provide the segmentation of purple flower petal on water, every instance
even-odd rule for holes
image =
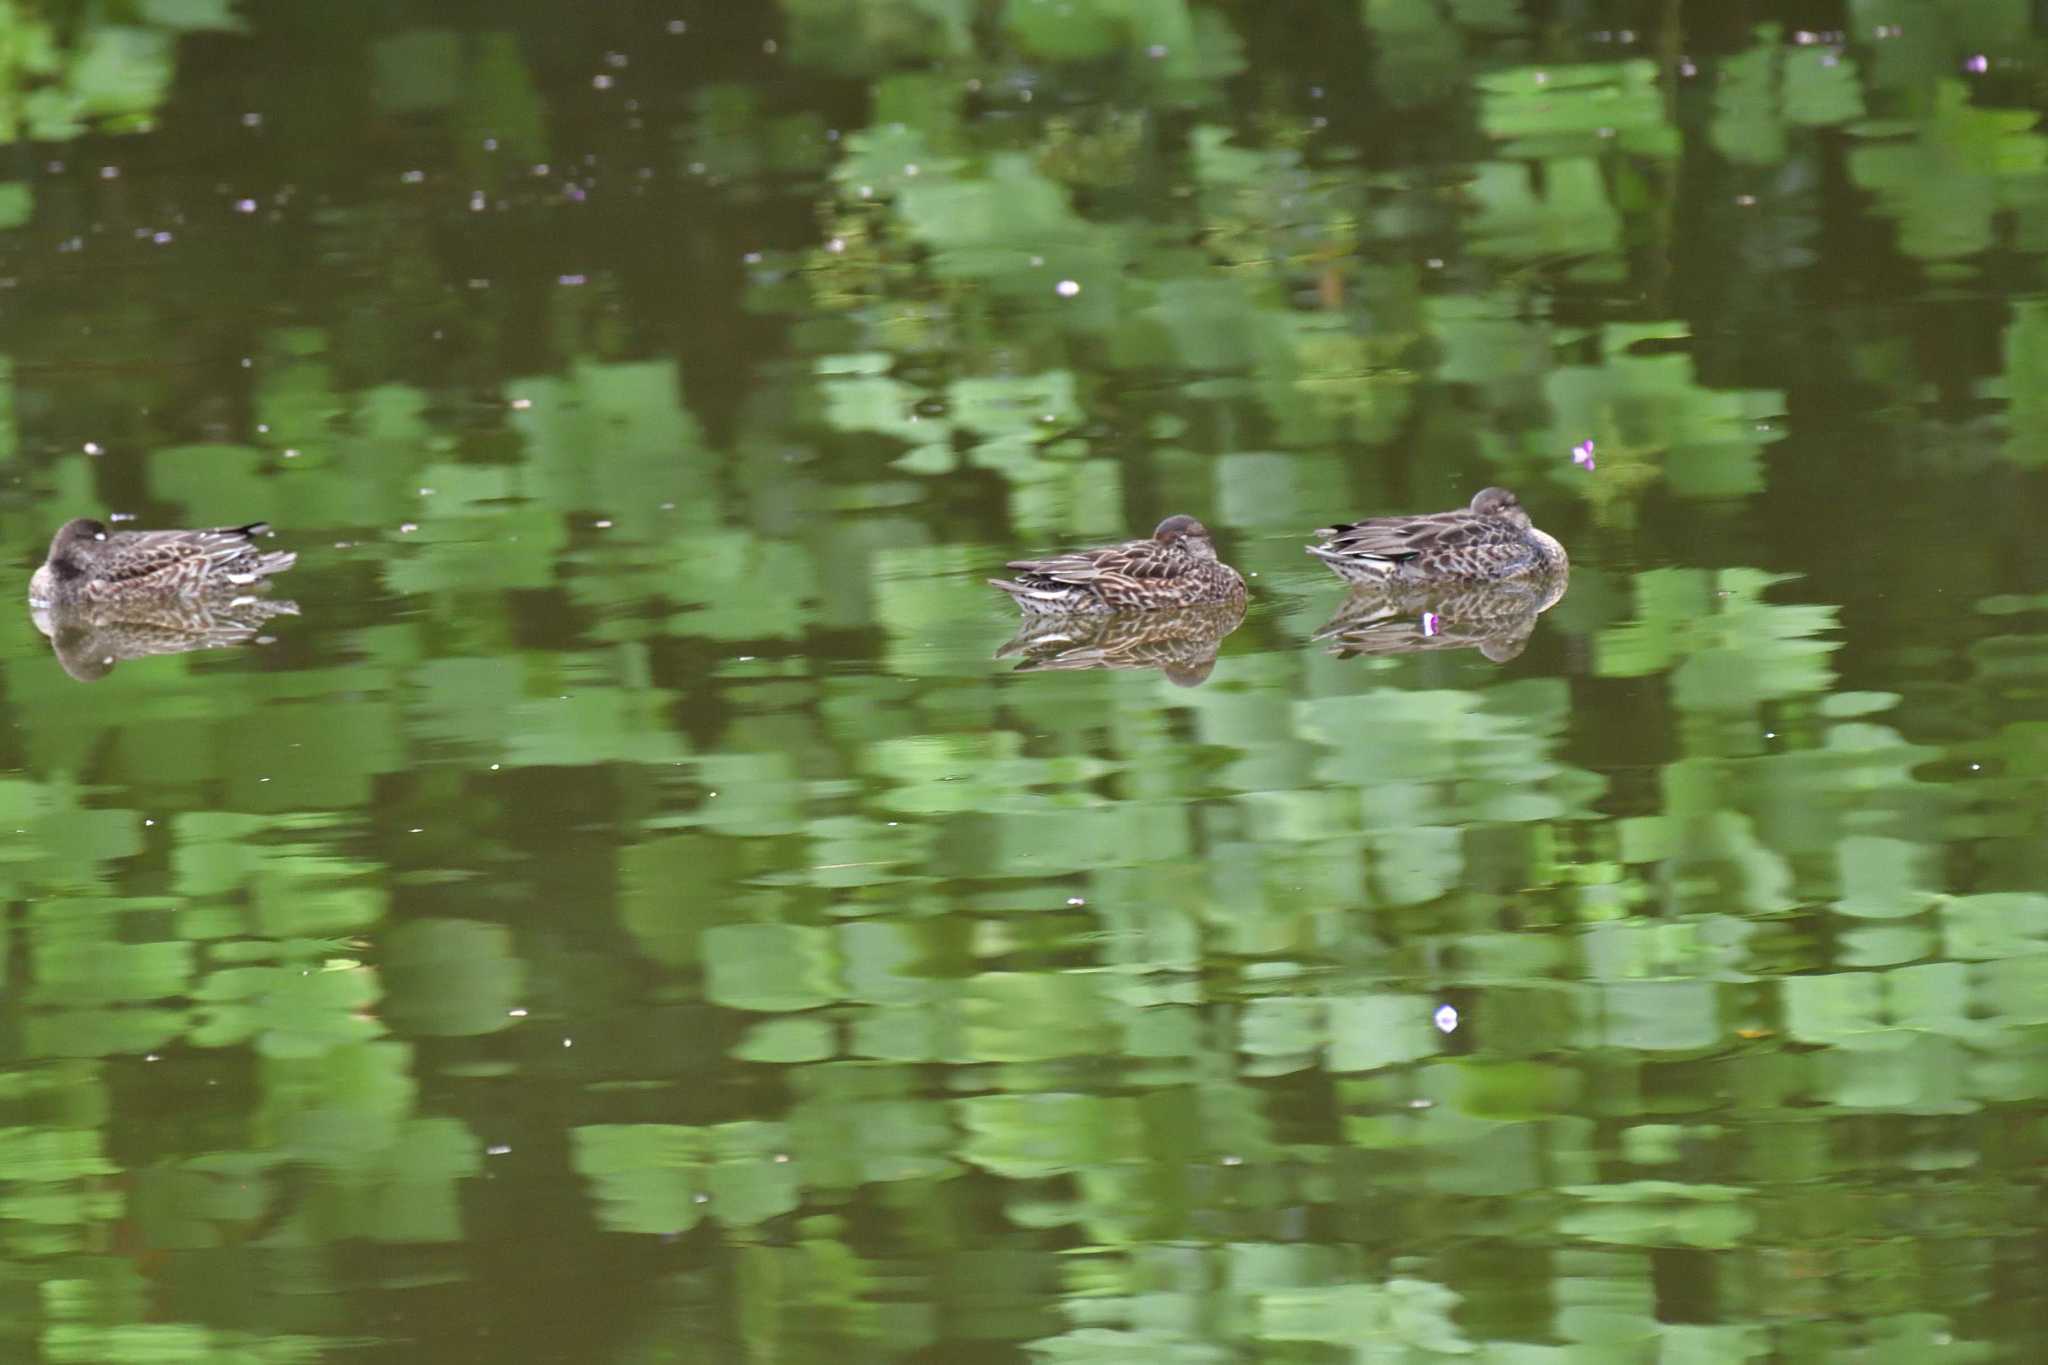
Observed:
[[[1589,471],[1595,469],[1595,444],[1593,440],[1588,439],[1575,445],[1572,450],[1572,459],[1574,464]]]
[[[1432,637],[1440,633],[1441,627],[1441,618],[1436,612],[1426,611],[1422,615],[1420,624],[1422,634],[1425,638]]]
[[[1965,64],[1965,69],[1972,74],[1982,74],[1988,71],[1989,65],[1988,56],[1984,54],[1977,54],[1968,58]]]
[[[1448,1035],[1456,1030],[1460,1022],[1458,1013],[1454,1006],[1446,1003],[1439,1006],[1433,1015],[1433,1023],[1440,1032]]]

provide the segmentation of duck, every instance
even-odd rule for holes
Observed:
[[[1209,529],[1193,516],[1173,515],[1160,522],[1150,538],[1007,564],[1015,579],[988,579],[989,584],[1009,594],[1025,615],[1062,615],[1154,610],[1215,603],[1241,603],[1245,597],[1245,581],[1235,569],[1219,560]]]
[[[1237,601],[1140,612],[1026,616],[1016,636],[996,651],[996,658],[1018,657],[1017,672],[1101,669],[1124,670],[1157,669],[1168,682],[1183,688],[1200,686],[1214,670],[1220,644],[1245,618],[1245,604],[1241,596]]]
[[[1491,582],[1534,574],[1557,574],[1568,570],[1568,556],[1557,539],[1534,527],[1528,514],[1512,491],[1490,486],[1475,494],[1466,508],[1434,514],[1386,517],[1320,528],[1316,533],[1324,543],[1305,547],[1341,577],[1352,582]]]
[[[31,578],[28,597],[32,608],[166,600],[227,588],[247,587],[296,563],[295,552],[260,550],[256,540],[272,533],[267,522],[200,530],[114,531],[92,518],[74,518],[54,534],[44,563]]]

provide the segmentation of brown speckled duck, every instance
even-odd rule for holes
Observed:
[[[159,601],[218,589],[244,587],[293,566],[295,553],[260,550],[256,538],[271,534],[267,522],[215,529],[142,532],[112,531],[98,521],[79,517],[65,524],[53,537],[45,563],[32,576],[28,596],[32,606],[102,605],[134,601]]]
[[[991,585],[1007,592],[1027,616],[1148,610],[1244,601],[1246,584],[1237,571],[1219,560],[1209,532],[1195,517],[1178,515],[1163,520],[1149,539],[1007,564],[1017,574],[1013,580],[990,579]]]
[[[1537,528],[1512,492],[1491,486],[1475,495],[1467,508],[1435,514],[1380,518],[1322,528],[1315,532],[1325,543],[1307,546],[1307,552],[1324,560],[1339,576],[1354,582],[1496,581],[1536,573],[1563,573],[1568,565],[1566,552],[1557,540]]]

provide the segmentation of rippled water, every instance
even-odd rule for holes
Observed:
[[[2042,548],[2048,41],[2024,3],[1698,6],[1391,0],[1264,6],[1184,0],[910,0],[604,9],[515,2],[416,28],[398,11],[163,1],[125,27],[4,20],[56,64],[12,73],[24,135],[0,195],[0,518],[24,587],[55,527],[78,514],[137,528],[270,521],[298,561],[251,641],[136,658],[94,635],[61,660],[24,610],[0,618],[7,952],[0,1004],[0,1229],[11,1358],[57,1361],[1433,1361],[2029,1360],[2042,1356],[2048,1011],[2048,560]],[[1489,483],[1510,487],[1571,553],[1569,591],[1354,595],[1302,548],[1325,523],[1458,506]],[[984,581],[1014,557],[1127,538],[1180,511],[1201,517],[1251,584],[1249,610],[1032,632]]]

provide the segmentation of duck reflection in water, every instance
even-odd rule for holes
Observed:
[[[1214,668],[1220,643],[1243,621],[1246,605],[1241,596],[1235,601],[1140,612],[1027,615],[1018,633],[997,651],[995,658],[1019,657],[1017,671],[1104,669],[1158,669],[1174,686],[1195,687],[1207,680]]]
[[[124,659],[232,646],[255,640],[263,623],[278,616],[299,614],[296,603],[261,596],[269,577],[294,565],[295,553],[260,549],[256,541],[271,534],[267,523],[189,531],[112,532],[102,523],[81,517],[65,524],[53,537],[45,562],[33,574],[28,592],[32,621],[49,640],[66,673],[82,681],[96,681]]]
[[[1540,615],[1562,598],[1568,585],[1568,570],[1560,570],[1492,582],[1411,583],[1391,580],[1357,582],[1331,619],[1312,638],[1330,644],[1330,653],[1338,657],[1379,656],[1475,648],[1493,663],[1505,663],[1522,653]]]
[[[107,605],[71,604],[30,608],[33,623],[48,638],[61,666],[75,679],[89,683],[105,676],[117,663],[135,658],[269,642],[259,633],[264,623],[276,617],[300,614],[294,601],[216,591],[157,602],[136,602]]]

